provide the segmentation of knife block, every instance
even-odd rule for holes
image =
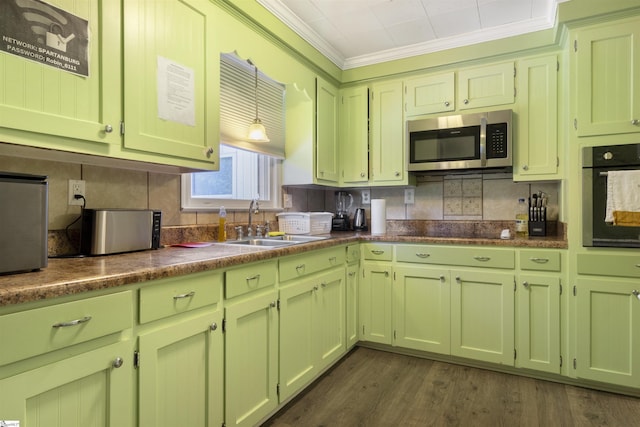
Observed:
[[[547,221],[530,221],[529,220],[528,225],[529,236],[546,236],[547,234]]]

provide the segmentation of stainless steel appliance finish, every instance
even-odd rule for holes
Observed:
[[[0,172],[0,273],[8,273],[37,270],[47,266],[48,262],[47,240],[48,228],[48,185],[46,176],[40,176]]]
[[[433,172],[455,170],[495,168],[512,170],[512,110],[502,110],[482,113],[456,115],[413,120],[407,121],[407,171],[412,172]]]
[[[640,169],[640,144],[629,144],[592,147],[583,147],[582,152],[582,163],[583,215],[582,219],[583,227],[583,246],[590,247],[640,247],[640,227],[626,226],[618,226],[605,222],[607,195],[607,175],[609,171],[620,170],[631,170]]]
[[[84,209],[82,214],[81,247],[81,253],[87,255],[101,255],[160,248],[161,211],[148,210],[106,209]]]
[[[353,196],[349,193],[345,191],[336,191],[335,194],[336,210],[336,214],[332,221],[332,230],[341,231],[351,230],[351,222],[348,213],[349,208],[353,205]]]
[[[354,215],[353,225],[353,229],[356,230],[368,230],[365,213],[365,209],[361,208],[357,208]]]

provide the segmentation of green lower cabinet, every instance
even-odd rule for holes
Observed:
[[[123,341],[90,351],[0,380],[0,417],[4,420],[18,420],[21,426],[38,427],[69,427],[104,426],[119,427],[133,425],[133,365],[132,361],[133,345],[131,341]]]
[[[358,329],[358,318],[359,274],[359,263],[346,266],[346,280],[345,284],[346,292],[346,342],[347,348],[351,348],[357,343],[359,338]]]
[[[223,350],[222,315],[220,310],[184,320],[177,320],[166,326],[140,335],[139,340],[140,364],[139,369],[139,426],[174,426],[179,425],[219,427],[223,422]]]
[[[388,263],[371,262],[365,261],[363,265],[363,276],[360,282],[360,298],[361,340],[366,341],[384,344],[392,344],[392,266]]]
[[[285,287],[280,290],[280,397],[280,402],[285,401],[308,383],[324,369],[346,352],[345,321],[345,289],[344,268],[305,279],[299,283]]]
[[[518,278],[516,293],[517,304],[516,327],[517,347],[516,366],[519,367],[559,374],[561,366],[560,353],[560,297],[561,293],[560,278],[556,276],[521,274]]]
[[[574,365],[578,377],[601,382],[636,388],[640,387],[640,302],[637,296],[640,286],[636,281],[604,278],[598,279],[578,278],[575,291],[577,311],[577,353]]]
[[[273,290],[225,307],[225,426],[254,426],[278,406],[277,390],[278,372],[278,327],[277,292]]]
[[[444,354],[450,354],[450,276],[448,270],[437,267],[394,267],[394,342],[396,346]]]
[[[471,270],[451,270],[452,283],[451,290],[451,354],[457,356],[483,361],[514,366],[514,278],[513,273],[484,272]]]

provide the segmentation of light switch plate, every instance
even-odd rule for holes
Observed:
[[[414,204],[415,202],[415,189],[413,188],[408,188],[404,190],[404,203],[407,204]]]
[[[292,208],[292,196],[291,194],[283,193],[283,202],[284,208]]]

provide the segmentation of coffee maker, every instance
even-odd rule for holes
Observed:
[[[351,230],[351,222],[348,214],[348,210],[351,206],[353,202],[353,196],[349,193],[345,191],[336,191],[335,194],[336,210],[336,214],[332,221],[332,230],[337,231],[344,231]]]

